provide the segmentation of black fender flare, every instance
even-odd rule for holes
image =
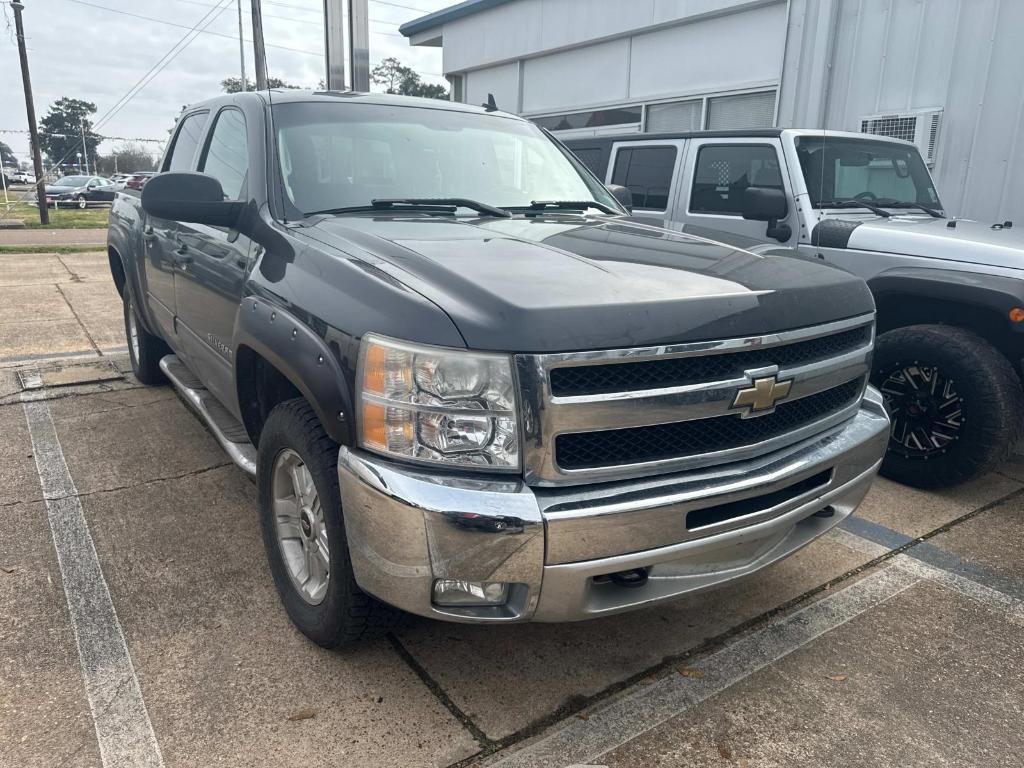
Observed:
[[[900,294],[967,305],[991,311],[998,315],[1009,331],[1024,334],[1024,323],[1013,323],[1009,317],[1010,310],[1024,306],[1024,281],[1014,278],[955,270],[911,267],[900,267],[883,272],[867,281],[877,305],[881,305],[887,295]]]
[[[234,335],[234,348],[236,352],[242,347],[247,347],[264,359],[291,382],[313,408],[329,436],[336,442],[343,445],[352,445],[354,412],[351,396],[339,362],[324,340],[294,315],[260,297],[251,296],[242,300],[236,320]]]

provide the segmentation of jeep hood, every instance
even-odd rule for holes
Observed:
[[[623,347],[757,335],[832,321],[872,311],[874,304],[863,281],[835,268],[783,257],[761,256],[721,244],[617,218],[556,215],[536,218],[472,219],[348,215],[325,218],[303,232],[340,257],[362,259],[426,297],[450,316],[470,348],[522,352],[540,352]]]
[[[953,220],[928,217],[895,215],[887,219],[882,218],[863,221],[850,232],[847,248],[934,258],[1024,270],[1024,227],[1005,228],[970,220],[956,219],[954,228],[947,225]]]

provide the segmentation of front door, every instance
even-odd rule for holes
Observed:
[[[237,313],[250,267],[253,247],[250,239],[235,230],[181,222],[177,231],[178,267],[175,282],[179,340],[195,371],[200,372],[203,382],[225,406],[234,410],[236,398],[233,383],[233,333]],[[226,200],[247,200],[248,155],[245,118],[240,110],[227,106],[218,113],[199,160],[198,170],[220,180]]]
[[[641,140],[616,142],[613,146],[606,183],[624,186],[631,191],[633,202],[632,210],[633,216],[653,225],[664,226],[675,203],[676,189],[675,179],[682,164],[683,147],[686,143],[682,140]]]
[[[786,174],[778,140],[770,139],[692,139],[687,155],[680,198],[674,210],[673,219],[682,221],[684,231],[699,236],[731,242],[768,243],[775,245],[796,245],[799,233],[798,212],[791,201],[787,218],[778,224],[790,223],[791,236],[783,241],[767,237],[767,222],[744,219],[742,214],[746,188],[763,187],[782,190],[789,200],[793,200],[791,184]]]
[[[147,301],[152,316],[158,325],[160,334],[177,349],[177,343],[174,319],[176,306],[174,280],[179,247],[177,240],[179,226],[177,222],[143,214],[143,246],[145,253],[145,274]],[[189,114],[181,120],[170,149],[161,166],[161,171],[191,171],[194,167],[194,160],[208,115],[206,111]]]

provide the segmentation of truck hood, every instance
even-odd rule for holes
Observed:
[[[828,322],[872,311],[874,306],[866,285],[860,279],[830,267],[788,258],[761,256],[714,242],[616,218],[554,215],[546,217],[499,219],[347,216],[325,218],[304,232],[344,256],[361,258],[429,299],[449,315],[470,348],[522,352],[542,352],[638,346],[757,335]]]
[[[953,220],[928,217],[894,215],[889,218],[873,218],[863,221],[850,233],[847,247],[852,249],[903,254],[1018,269],[1024,269],[1024,228],[995,226],[971,220],[957,219],[954,227],[947,226]]]

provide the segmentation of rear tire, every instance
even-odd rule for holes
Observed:
[[[1021,435],[1024,412],[1024,396],[1019,379],[1009,361],[980,335],[962,328],[937,325],[918,325],[893,330],[878,337],[874,357],[872,383],[882,391],[893,425],[881,475],[914,487],[931,488],[954,485],[992,470],[1005,460]]]
[[[337,472],[338,445],[328,437],[314,411],[305,400],[298,398],[281,403],[272,410],[259,436],[257,481],[260,518],[271,573],[284,607],[295,626],[315,643],[326,648],[335,648],[385,633],[396,625],[403,614],[393,607],[380,602],[360,590],[353,574],[344,524]]]
[[[166,383],[166,379],[159,366],[160,360],[171,352],[164,341],[146,331],[140,322],[131,289],[126,285],[123,292],[125,331],[133,373],[138,380],[145,385],[156,386]]]

